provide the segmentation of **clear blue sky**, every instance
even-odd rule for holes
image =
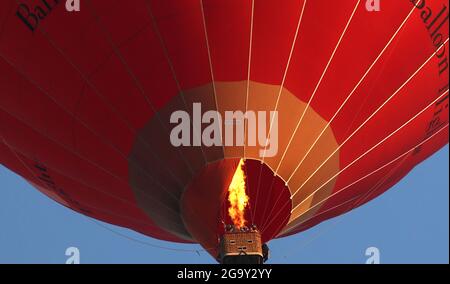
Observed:
[[[270,242],[272,263],[366,263],[365,249],[374,246],[380,249],[381,263],[449,263],[449,145],[418,166],[403,180],[384,195],[368,204],[345,215],[323,223],[308,231],[296,236]],[[201,249],[197,246],[172,244],[155,240],[128,230],[95,221],[71,211],[52,201],[36,190],[15,174],[0,166],[0,263],[66,263],[65,249],[72,246],[79,248],[82,263],[213,263],[212,259],[204,253],[186,252],[176,252],[155,248],[149,245],[157,245],[180,249]],[[139,240],[140,242],[132,241],[116,233]]]

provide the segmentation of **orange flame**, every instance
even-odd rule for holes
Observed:
[[[243,168],[244,163],[245,163],[243,159],[241,159],[232,180],[228,190],[229,195],[228,199],[230,206],[228,209],[228,213],[232,220],[234,224],[237,228],[242,228],[246,222],[244,213],[249,201],[249,198],[246,194],[246,177]]]

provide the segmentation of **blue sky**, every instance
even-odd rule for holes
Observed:
[[[449,145],[418,166],[404,179],[381,197],[347,214],[323,223],[308,231],[295,236],[270,242],[271,263],[364,263],[368,257],[364,254],[368,247],[377,247],[380,252],[381,263],[449,263]],[[52,201],[33,188],[21,178],[0,166],[0,263],[65,263],[67,258],[65,252],[68,247],[78,247],[81,263],[215,263],[207,254],[194,252],[201,247],[193,245],[182,245],[163,242],[135,233],[129,230],[102,223],[76,213]],[[161,246],[174,249],[193,250],[186,252],[161,249],[153,246]]]

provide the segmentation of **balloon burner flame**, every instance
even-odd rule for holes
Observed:
[[[243,168],[245,161],[241,159],[232,179],[231,183],[228,189],[228,198],[229,204],[228,213],[236,228],[239,229],[245,226],[246,222],[245,217],[245,209],[248,205],[249,201],[249,197],[246,193],[246,176]]]

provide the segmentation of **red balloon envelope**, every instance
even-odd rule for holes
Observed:
[[[227,191],[239,161],[243,158],[249,204],[245,212],[248,224],[257,224],[264,242],[297,233],[368,202],[394,185],[416,165],[448,143],[448,2],[443,0],[423,1],[380,1],[380,8],[370,1],[288,0],[194,0],[126,1],[82,0],[80,12],[67,12],[64,3],[51,0],[20,1],[8,0],[0,3],[0,162],[54,200],[85,215],[134,230],[155,238],[176,242],[199,243],[215,256],[222,222],[230,222],[227,212]],[[202,139],[207,131],[207,117],[195,117],[198,110],[201,114],[216,113],[226,117],[226,111],[253,112],[265,127],[264,134],[272,149],[264,143],[206,144]],[[191,118],[193,145],[174,146],[171,136],[174,128],[172,115],[181,110]],[[251,125],[245,119],[244,127],[247,138],[253,137]]]

